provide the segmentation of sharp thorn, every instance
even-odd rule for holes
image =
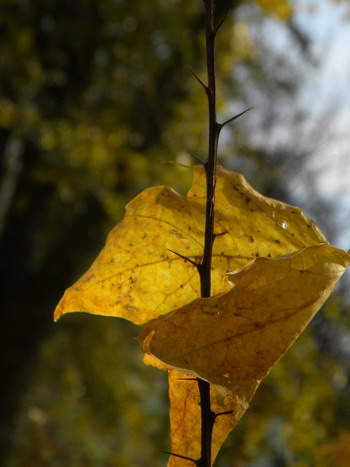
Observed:
[[[174,453],[166,451],[160,451],[165,454],[166,454],[179,458],[187,460],[193,462],[194,464],[198,466],[199,465],[199,461],[188,457],[186,456],[181,455]]]
[[[220,236],[222,236],[228,233],[226,230],[220,233],[216,234],[215,233],[213,234],[214,238],[216,238]]]
[[[223,415],[229,415],[234,413],[234,411],[232,410],[230,411],[221,412],[217,413],[214,413],[215,418]]]
[[[206,92],[207,94],[208,90],[208,87],[199,77],[190,67],[189,69],[190,71],[195,78],[204,89]]]
[[[175,254],[181,258],[189,262],[194,265],[194,266],[198,268],[198,264],[196,262],[185,256],[180,254],[177,252],[170,249],[166,249],[169,251]]]
[[[207,162],[206,162],[194,153],[190,152],[189,154],[194,158],[202,165],[205,167],[207,164]]]
[[[229,9],[228,9],[226,13],[225,13],[223,17],[216,27],[214,32],[215,36],[219,31],[223,25],[226,21],[232,10],[231,8]]]
[[[254,108],[252,107],[249,108],[242,112],[225,121],[224,123],[220,124],[220,129],[227,125],[229,123],[230,123],[239,118],[246,113],[252,109]]]

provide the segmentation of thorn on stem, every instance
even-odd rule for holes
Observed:
[[[166,249],[169,251],[175,254],[181,258],[189,262],[197,268],[198,268],[199,264],[187,257],[178,253],[179,252],[174,251],[170,249]]]
[[[251,107],[232,117],[221,124],[218,124],[220,128],[220,130],[229,123],[230,123],[239,118],[252,109],[254,108],[252,107]]]
[[[214,31],[215,36],[219,31],[223,25],[226,21],[226,20],[230,14],[232,10],[231,8],[229,9],[228,9],[221,20],[216,27]]]
[[[214,233],[213,236],[215,240],[216,238],[224,235],[228,233],[229,232],[225,230],[225,231],[218,233],[219,234]]]
[[[179,458],[187,460],[192,462],[197,466],[199,466],[199,460],[197,460],[190,458],[186,456],[184,456],[174,453],[166,451],[160,451],[163,453]]]
[[[207,162],[206,162],[198,156],[195,154],[191,152],[189,154],[193,157],[205,168],[207,164]]]
[[[207,94],[208,92],[208,87],[199,77],[191,68],[190,69],[189,67],[190,71],[195,78],[204,89]]]
[[[216,418],[223,415],[229,415],[234,413],[234,412],[232,409],[231,411],[227,411],[223,412],[214,413],[215,418]]]

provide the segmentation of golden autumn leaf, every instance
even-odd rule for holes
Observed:
[[[193,459],[200,459],[201,451],[201,429],[200,400],[197,380],[184,379],[185,375],[175,370],[170,370],[169,375],[170,421],[171,421],[171,451],[175,453],[179,453]],[[212,443],[212,458],[214,460],[225,439],[230,432],[236,425],[248,407],[248,404],[244,403],[236,396],[223,396],[215,387],[211,387],[211,409],[216,413],[232,411],[233,413],[227,416],[227,414],[217,417],[213,430]],[[193,467],[193,462],[187,461],[171,455],[168,465],[169,467],[182,466]]]
[[[153,357],[152,363],[157,359],[167,366],[204,379],[216,387],[211,393],[213,410],[220,412],[233,409],[233,414],[218,419],[214,427],[213,440],[213,461],[225,438],[242,416],[261,381],[273,366],[289,348],[324,302],[345,270],[350,264],[350,254],[326,244],[318,244],[279,258],[257,258],[241,269],[229,274],[232,287],[230,291],[208,298],[199,298],[181,308],[148,323],[139,339],[143,350]],[[197,385],[180,379],[176,370],[175,376],[170,376],[172,451],[191,458],[199,458],[200,420],[194,413],[198,408],[199,399]],[[186,465],[185,461],[172,456],[168,466]]]
[[[55,311],[55,319],[68,312],[81,311],[110,316],[122,317],[140,325],[193,301],[200,295],[199,275],[194,265],[172,252],[178,253],[198,263],[202,259],[205,218],[206,179],[203,167],[196,167],[193,185],[185,198],[168,187],[148,188],[127,205],[125,217],[109,234],[106,245],[90,268],[65,294]],[[227,297],[233,290],[226,278],[228,273],[241,268],[248,264],[247,271],[251,269],[251,261],[256,258],[255,265],[270,263],[272,258],[299,251],[308,246],[326,242],[325,238],[313,223],[299,209],[263,196],[254,190],[241,175],[218,167],[216,190],[216,203],[214,233],[221,234],[215,238],[213,250],[212,275],[212,292]],[[170,412],[172,440],[172,450],[194,458],[198,457],[200,425],[198,388],[196,381],[182,381],[175,370],[171,370],[169,378],[171,407]],[[219,417],[215,423],[213,435],[213,456],[215,456],[227,435],[236,424],[246,409],[258,383],[251,382],[246,395],[236,394],[224,395],[215,388],[211,390],[212,409],[218,412],[235,411],[232,415]],[[229,394],[227,374],[223,372],[224,382],[213,380],[214,384],[225,388]],[[169,466],[184,465],[185,461],[171,456]],[[164,364],[146,355],[148,362],[164,369]],[[190,334],[195,328],[192,321],[185,338],[191,340]],[[243,277],[240,272],[233,277],[239,289],[237,279]],[[216,314],[205,310],[206,319]],[[211,375],[197,374],[211,381]],[[148,342],[155,343],[148,334]],[[216,300],[219,296],[204,300]],[[195,332],[193,340],[198,339]],[[237,354],[244,353],[241,348]],[[207,370],[211,363],[208,359]]]
[[[318,244],[279,258],[257,258],[241,269],[229,275],[232,286],[230,291],[207,298],[199,298],[175,311],[148,322],[139,338],[143,351],[155,357],[170,367],[181,370],[205,380],[216,386],[223,394],[238,396],[244,402],[250,401],[258,385],[272,367],[287,350],[299,335],[330,294],[339,279],[350,263],[350,254],[326,244]]]
[[[203,167],[195,167],[194,184],[186,196],[181,196],[169,187],[165,186],[146,189],[127,205],[124,219],[112,230],[107,239],[106,245],[90,268],[65,294],[55,311],[55,320],[65,313],[79,311],[125,318],[137,324],[142,324],[194,300],[200,295],[199,278],[195,266],[173,253],[173,251],[200,263],[203,252],[205,217],[206,179]],[[216,206],[214,232],[221,235],[216,238],[213,249],[212,276],[212,293],[216,294],[230,289],[225,277],[226,273],[237,269],[259,256],[274,257],[297,251],[309,245],[327,242],[318,228],[297,208],[263,196],[254,190],[240,174],[218,167],[216,189]]]

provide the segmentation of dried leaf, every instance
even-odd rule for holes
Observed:
[[[162,321],[147,324],[143,343],[145,350],[156,353],[160,350],[160,358],[188,372],[193,371],[232,395],[223,395],[213,387],[211,391],[212,409],[219,412],[234,410],[233,414],[219,417],[215,423],[213,437],[213,457],[246,409],[259,381],[271,361],[279,357],[269,355],[261,368],[253,370],[249,366],[259,350],[248,345],[245,358],[245,334],[253,338],[261,327],[261,346],[266,340],[264,327],[279,333],[278,323],[269,307],[270,296],[265,300],[264,295],[276,272],[270,272],[270,277],[256,276],[252,282],[249,271],[272,263],[269,259],[300,250],[307,246],[326,242],[321,232],[299,209],[265,197],[256,192],[241,175],[218,167],[216,190],[216,203],[214,231],[217,236],[214,243],[212,269],[212,293],[222,295],[198,301],[200,287],[198,274],[193,262],[200,263],[202,258],[205,220],[206,177],[202,167],[196,167],[193,186],[185,198],[166,186],[147,189],[127,205],[124,219],[109,234],[105,247],[91,267],[65,294],[55,311],[55,319],[68,312],[79,311],[126,318],[139,325],[189,303],[191,304],[166,317],[171,329],[179,328],[168,342],[175,342],[174,349],[180,349],[179,356],[168,354],[168,350],[162,347],[170,332]],[[196,381],[180,381],[177,371],[170,370],[170,382],[172,451],[195,458],[199,457],[199,395]],[[211,352],[207,343],[193,352],[196,342],[212,342],[223,329],[219,323],[230,316],[225,306],[236,307],[231,313],[234,322],[227,328],[237,340],[231,379],[229,371],[223,369],[232,349],[226,351],[230,336],[224,339],[222,345],[217,341]],[[253,292],[246,309],[241,309],[239,293],[235,301],[233,292],[239,290]],[[232,289],[225,275],[248,264],[248,266],[231,278],[237,285]],[[163,369],[167,367],[149,354],[145,360]],[[254,316],[260,289],[260,309],[266,318]],[[172,457],[169,466],[185,465],[183,460]],[[280,322],[295,324],[292,316],[286,315]],[[235,336],[235,325],[244,327],[244,334]],[[216,360],[222,363],[217,375],[213,369]],[[284,282],[281,269],[276,277],[277,284]],[[241,358],[248,359],[248,368],[238,362]],[[181,315],[187,316],[178,326],[176,322]],[[186,364],[185,357],[188,352],[192,355]],[[277,299],[280,295],[279,287],[275,287]],[[249,262],[258,257],[253,267]],[[186,331],[178,331],[186,323]],[[200,361],[207,352],[206,362]],[[188,258],[189,262],[172,252]],[[221,307],[225,310],[220,319]]]
[[[345,270],[350,265],[350,254],[326,244],[318,244],[279,258],[257,258],[240,270],[230,274],[231,291],[208,298],[199,298],[177,310],[149,322],[140,337],[142,349],[170,367],[180,369],[210,382],[225,394],[239,396],[243,402],[250,400],[263,377],[292,344],[324,302]]]
[[[125,318],[137,324],[141,324],[192,301],[200,295],[199,277],[195,266],[169,250],[175,251],[195,262],[201,262],[204,236],[206,180],[203,168],[196,167],[193,186],[185,198],[166,186],[147,189],[127,205],[125,217],[109,234],[106,245],[90,268],[65,294],[55,311],[55,319],[68,312],[80,311]],[[214,232],[219,235],[214,242],[212,272],[212,293],[216,294],[230,289],[225,277],[226,273],[240,268],[257,256],[275,257],[302,249],[306,246],[326,241],[321,232],[299,209],[261,195],[250,186],[241,175],[218,167],[216,191],[216,204]]]
[[[201,434],[200,400],[197,380],[186,380],[186,375],[175,370],[170,370],[169,375],[170,421],[171,421],[171,448],[172,452],[181,454],[194,459],[200,458],[201,452],[200,442]],[[233,411],[233,414],[226,414],[218,417],[215,422],[212,440],[212,459],[214,460],[219,450],[227,436],[236,425],[247,408],[248,404],[242,405],[240,398],[233,396],[224,396],[212,386],[211,391],[211,408],[215,413],[219,413]],[[168,465],[170,467],[180,466],[183,467],[187,466],[192,467],[193,463],[171,456]]]
[[[181,308],[149,322],[139,338],[142,350],[167,366],[204,379],[217,387],[211,393],[213,410],[221,412],[228,406],[234,410],[233,414],[217,420],[214,427],[213,450],[213,461],[225,438],[242,416],[261,381],[273,366],[289,348],[324,302],[345,270],[350,264],[350,254],[326,244],[318,244],[279,258],[258,258],[239,270],[229,275],[232,286],[231,291],[208,298],[197,299]],[[172,451],[193,458],[199,458],[200,420],[197,415],[199,400],[198,391],[194,382],[175,381],[170,377],[171,420],[172,434]],[[172,467],[185,464],[174,457],[169,463]],[[217,398],[220,390],[222,398]]]

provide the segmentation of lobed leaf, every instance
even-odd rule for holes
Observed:
[[[281,356],[286,352],[327,298],[343,273],[350,263],[350,254],[326,244],[318,244],[279,258],[257,258],[241,269],[229,274],[232,287],[230,291],[207,298],[200,298],[168,314],[148,322],[139,338],[143,351],[154,356],[169,367],[179,369],[208,381],[227,395],[236,395],[246,401],[250,400],[261,380]]]
[[[349,262],[349,255],[327,245],[324,236],[300,209],[263,196],[254,190],[241,175],[218,167],[217,173],[213,255],[212,262],[212,298],[200,299],[199,277],[194,263],[200,263],[202,258],[205,220],[206,179],[203,167],[195,167],[193,185],[185,198],[166,186],[147,189],[128,204],[124,218],[109,234],[106,245],[88,271],[67,291],[55,310],[55,320],[67,312],[79,311],[125,318],[137,324],[147,323],[140,338],[142,347],[146,351],[145,362],[163,369],[174,367],[212,382],[211,405],[216,412],[234,411],[216,419],[213,435],[213,459],[228,434],[243,414],[261,379],[287,349],[322,303]],[[170,370],[169,378],[171,407],[170,414],[173,452],[193,458],[199,458],[200,423],[198,387],[196,381],[183,381],[176,370]],[[185,460],[171,456],[169,466],[184,465]]]
[[[199,264],[202,258],[205,220],[206,179],[203,167],[196,167],[193,185],[185,198],[166,186],[146,189],[127,205],[124,219],[112,230],[103,249],[88,271],[67,291],[55,310],[56,320],[66,313],[78,311],[125,318],[137,324],[142,324],[194,300],[200,295],[199,277],[194,265],[170,251],[174,251]],[[302,249],[306,246],[326,241],[321,232],[299,209],[263,196],[254,190],[240,174],[218,167],[216,191],[216,206],[214,232],[219,235],[214,242],[212,269],[212,293],[216,294],[230,289],[225,277],[226,273],[237,269],[259,256],[275,257]]]
[[[326,244],[318,244],[279,258],[257,258],[241,269],[229,274],[232,287],[230,291],[207,298],[199,298],[175,311],[148,322],[139,338],[143,352],[147,353],[149,362],[158,364],[160,368],[173,368],[206,380],[216,387],[211,390],[211,403],[213,410],[221,412],[233,409],[233,414],[218,419],[215,423],[213,437],[213,460],[225,438],[241,418],[261,381],[292,344],[324,302],[345,270],[350,264],[350,254]],[[196,382],[183,382],[178,377],[170,376],[172,451],[193,458],[199,458],[200,420],[198,416],[199,396]],[[169,466],[186,465],[175,457],[170,459]],[[221,399],[217,397],[221,391]]]

